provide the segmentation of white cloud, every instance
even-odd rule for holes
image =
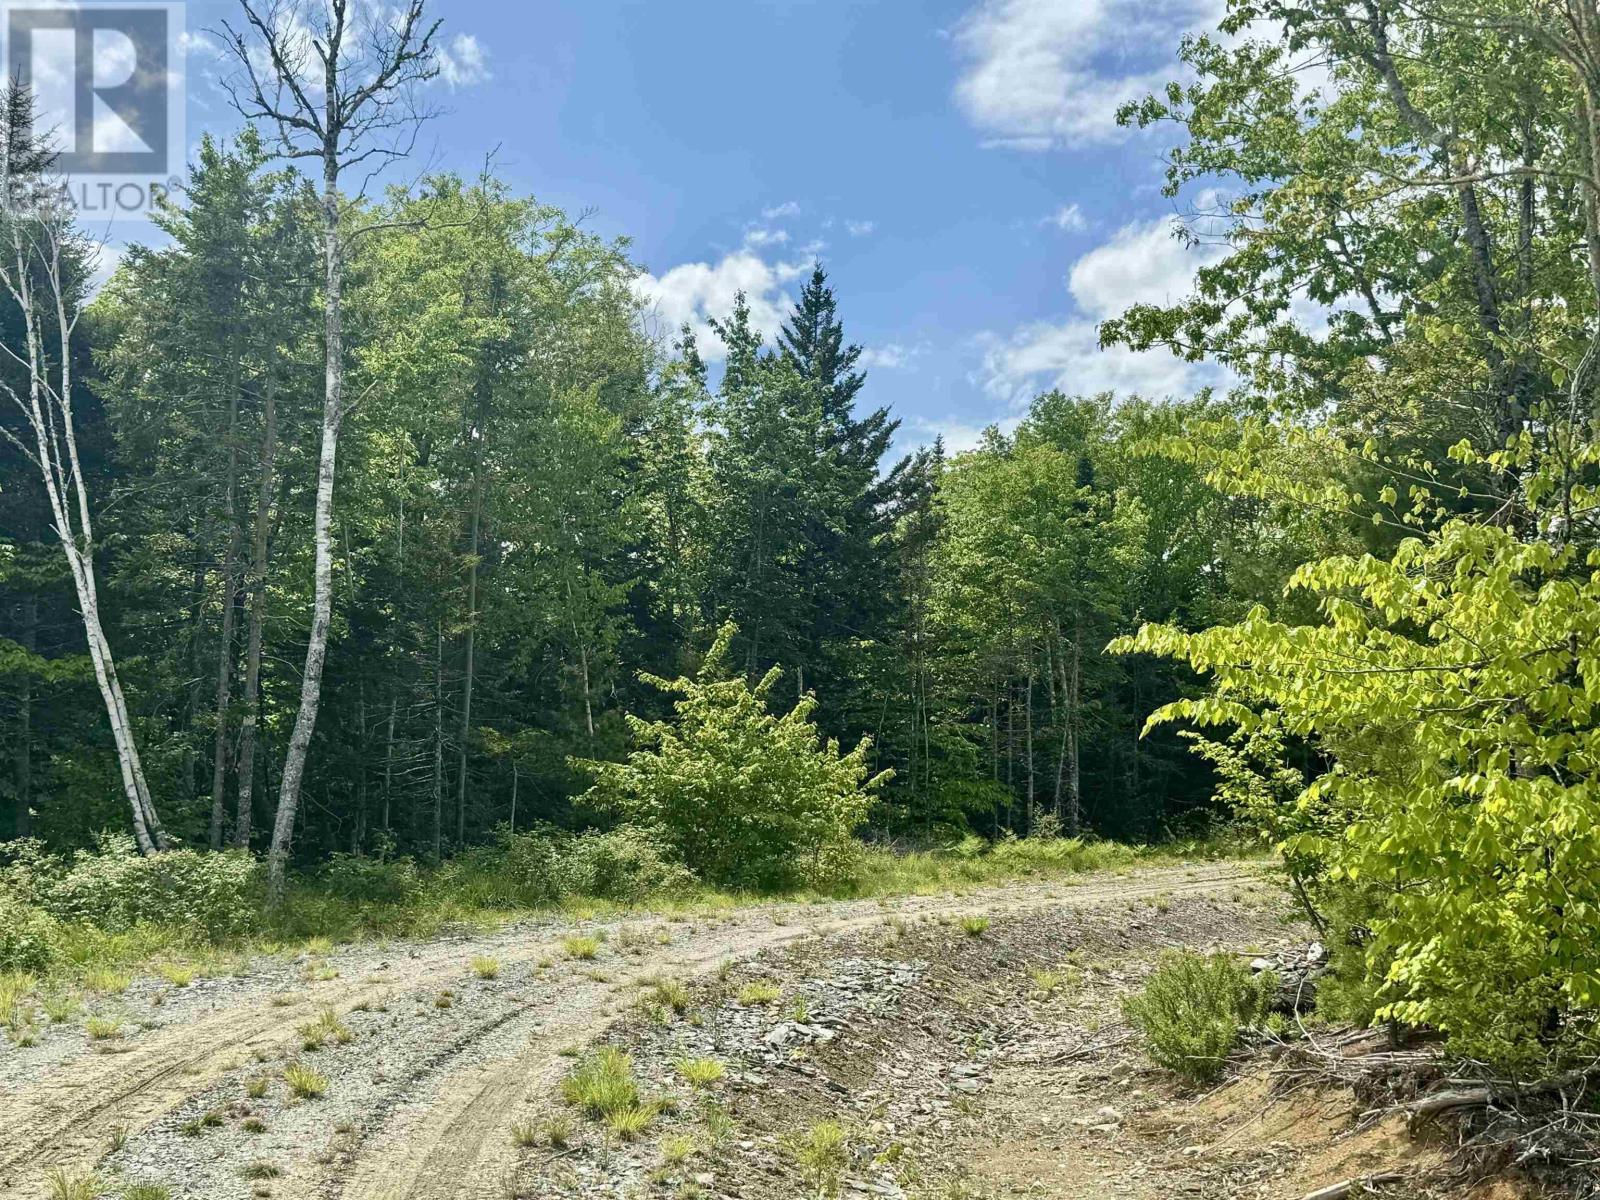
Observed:
[[[737,292],[744,291],[750,308],[752,326],[770,341],[787,316],[793,302],[782,286],[798,278],[807,268],[803,263],[768,263],[748,249],[741,249],[714,263],[701,262],[677,265],[658,277],[645,273],[634,281],[634,289],[664,333],[673,333],[686,322],[693,330],[705,360],[720,361],[726,350],[709,326],[709,318],[724,318],[731,312]]]
[[[1116,315],[1133,304],[1174,302],[1189,293],[1196,270],[1223,257],[1227,249],[1215,246],[1190,248],[1176,236],[1181,224],[1175,216],[1124,225],[1106,242],[1077,259],[1068,276],[1068,287],[1080,311],[1099,320]]]
[[[488,80],[492,76],[487,64],[487,53],[479,41],[471,34],[459,33],[438,50],[439,77],[451,88],[463,87]]]
[[[851,220],[845,220],[846,231],[853,237],[857,237],[869,235],[875,230],[876,226],[875,222],[870,220],[857,221]]]
[[[769,221],[797,216],[801,211],[799,204],[791,200],[762,210],[762,218]]]
[[[1078,232],[1087,229],[1088,223],[1078,203],[1072,203],[1061,207],[1044,220],[1048,223],[1052,224],[1060,230],[1068,232]]]
[[[126,247],[106,241],[102,241],[92,247],[91,271],[87,283],[88,294],[92,296],[98,294],[118,268],[126,254]]]
[[[1062,322],[1044,321],[1027,324],[1007,336],[987,334],[978,381],[987,393],[1016,409],[1025,406],[1037,392],[1054,387],[1073,393],[1092,394],[1108,390],[1158,399],[1191,393],[1201,386],[1226,384],[1228,374],[1212,364],[1188,363],[1164,349],[1137,352],[1118,346],[1099,348],[1098,324],[1137,303],[1174,303],[1190,293],[1196,271],[1227,253],[1222,247],[1190,248],[1175,237],[1175,217],[1126,224],[1107,241],[1076,260],[1067,282],[1078,314]]]
[[[902,430],[915,435],[924,444],[931,443],[935,437],[942,437],[947,455],[959,454],[978,448],[988,427],[974,424],[960,417],[947,416],[942,418],[911,417],[906,422]],[[994,423],[1002,433],[1011,434],[1020,422],[1020,417],[1010,416]]]
[[[891,370],[900,369],[907,366],[924,351],[924,346],[908,346],[898,343],[888,343],[883,345],[865,348],[860,358],[861,367]]]
[[[959,21],[952,36],[965,65],[956,87],[956,101],[990,146],[1031,151],[1117,140],[1125,134],[1114,122],[1116,108],[1160,88],[1179,71],[1173,53],[1183,32],[1214,24],[1224,11],[1220,0],[982,0]]]
[[[750,227],[745,230],[744,239],[746,245],[754,248],[758,248],[770,245],[782,245],[788,242],[789,236],[786,230],[757,227]]]

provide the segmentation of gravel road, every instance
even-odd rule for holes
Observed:
[[[180,989],[143,979],[109,1004],[125,1025],[122,1037],[92,1042],[74,1027],[53,1027],[34,1048],[6,1048],[0,1059],[0,1194],[26,1199],[49,1197],[48,1170],[98,1171],[116,1196],[131,1182],[161,1183],[176,1197],[346,1197],[352,1200],[503,1196],[517,1156],[511,1130],[529,1104],[545,1100],[577,1049],[603,1035],[630,1005],[643,982],[660,974],[687,980],[790,943],[860,930],[895,916],[912,918],[978,911],[995,916],[1043,908],[1108,909],[1142,897],[1225,893],[1256,872],[1242,864],[1205,862],[987,888],[960,895],[812,904],[774,904],[703,915],[592,920],[541,917],[488,933],[341,948],[320,959],[261,960],[239,975],[202,980]],[[326,1094],[310,1101],[293,1099],[281,1076],[291,1062],[311,1067],[326,1079]],[[302,1027],[330,1008],[352,1037],[307,1051]],[[593,961],[571,957],[563,941],[578,934],[604,937]],[[495,977],[479,978],[473,958],[496,959]]]

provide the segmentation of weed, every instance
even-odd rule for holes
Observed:
[[[242,1168],[242,1173],[246,1179],[260,1180],[276,1178],[282,1175],[282,1169],[270,1161],[256,1160]]]
[[[598,956],[600,945],[600,938],[593,936],[569,936],[562,941],[563,949],[569,958],[577,960],[593,960]]]
[[[681,1165],[693,1156],[698,1148],[693,1138],[687,1135],[675,1135],[662,1140],[661,1149],[663,1161],[667,1164],[673,1166]]]
[[[441,1010],[452,1008],[454,1000],[454,993],[447,989],[440,992],[436,997],[434,1003],[434,1007]]]
[[[538,1144],[542,1140],[540,1136],[541,1130],[531,1121],[515,1122],[511,1129],[511,1139],[513,1144],[520,1148],[530,1148]]]
[[[609,1113],[605,1118],[607,1126],[622,1141],[634,1141],[648,1128],[656,1113],[650,1106],[620,1109]]]
[[[171,1200],[171,1190],[164,1185],[149,1183],[137,1183],[126,1186],[122,1193],[123,1200]]]
[[[105,1194],[107,1185],[94,1173],[71,1173],[59,1166],[48,1171],[45,1177],[51,1200],[96,1200]]]
[[[252,1099],[260,1099],[266,1096],[270,1085],[270,1078],[264,1075],[255,1075],[245,1081],[245,1091],[247,1096]]]
[[[749,1006],[764,1005],[776,1002],[781,997],[781,990],[775,985],[761,980],[745,984],[738,993],[738,1000],[741,1005]]]
[[[127,973],[107,968],[95,968],[86,973],[84,977],[84,987],[89,991],[107,995],[120,994],[128,988],[132,979]]]
[[[476,956],[471,961],[471,968],[473,972],[479,979],[488,980],[495,979],[500,973],[500,964],[498,960],[492,957],[482,956]]]
[[[300,1099],[314,1099],[323,1096],[327,1092],[328,1082],[326,1076],[315,1070],[298,1063],[291,1063],[283,1069],[282,1076],[292,1095]]]
[[[678,1059],[675,1064],[678,1074],[691,1086],[698,1089],[706,1088],[722,1079],[726,1072],[725,1064],[718,1059],[707,1057]]]
[[[112,1126],[109,1132],[109,1148],[112,1153],[118,1152],[126,1146],[129,1136],[129,1131],[126,1125],[118,1124]]]
[[[632,1065],[629,1056],[611,1047],[603,1047],[578,1065],[562,1082],[562,1095],[568,1102],[593,1118],[607,1118],[616,1113],[640,1107],[639,1088],[632,1075]]]
[[[263,1120],[257,1117],[248,1117],[243,1120],[240,1126],[243,1131],[253,1134],[260,1134],[266,1132],[267,1126]]]
[[[156,969],[158,974],[162,979],[175,988],[186,988],[194,981],[195,971],[192,966],[168,962],[157,965]]]
[[[849,1139],[844,1127],[836,1120],[823,1120],[813,1125],[805,1133],[787,1139],[785,1146],[809,1182],[824,1196],[837,1196],[841,1177],[849,1157]]]
[[[990,922],[987,917],[974,914],[969,914],[962,917],[959,923],[962,930],[970,937],[981,937],[989,928]]]
[[[704,1107],[704,1120],[708,1134],[713,1144],[719,1146],[731,1138],[736,1128],[736,1122],[722,1107],[716,1104],[707,1103]]]
[[[85,1030],[89,1038],[93,1041],[103,1041],[119,1038],[122,1033],[122,1026],[120,1021],[113,1018],[90,1017],[85,1023]]]
[[[317,1051],[330,1042],[341,1045],[346,1044],[352,1040],[354,1035],[342,1022],[337,1012],[331,1007],[322,1010],[316,1019],[299,1026],[303,1049],[307,1051]]]
[[[808,1024],[811,1016],[807,1001],[802,997],[798,997],[794,1000],[791,1010],[791,1020],[800,1024]]]
[[[659,1003],[678,1015],[684,1013],[690,1004],[690,994],[685,984],[676,979],[669,978],[656,980],[653,987],[654,994]]]
[[[41,1006],[50,1022],[54,1024],[66,1023],[74,1018],[81,1009],[81,1004],[77,997],[69,992],[46,992],[40,999]],[[3,1001],[0,1001],[0,1008],[3,1008]]]
[[[574,1126],[571,1118],[563,1114],[552,1117],[545,1122],[542,1129],[544,1138],[552,1148],[561,1149],[568,1145],[574,1132]]]

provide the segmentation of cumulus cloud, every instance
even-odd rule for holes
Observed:
[[[955,92],[958,105],[985,138],[985,145],[1032,151],[1116,140],[1125,134],[1114,122],[1117,107],[1162,87],[1174,74],[1173,50],[1184,32],[1215,24],[1224,8],[1218,0],[982,0],[957,23],[952,38],[964,65]]]
[[[705,360],[721,361],[726,350],[709,325],[710,318],[723,319],[731,312],[737,292],[744,291],[750,308],[752,326],[770,341],[780,327],[794,303],[783,287],[798,278],[807,268],[803,263],[769,263],[748,249],[740,249],[715,263],[697,262],[677,265],[658,277],[647,273],[637,278],[632,286],[663,333],[673,333],[686,322],[693,330]]]
[[[876,222],[869,220],[856,221],[847,219],[845,226],[848,233],[854,237],[870,235],[876,229]]]
[[[439,78],[451,88],[468,86],[492,78],[487,63],[488,54],[479,41],[472,34],[458,33],[438,50]]]
[[[764,220],[771,221],[797,216],[801,211],[800,205],[796,201],[790,200],[762,210],[762,216]]]
[[[1015,409],[1026,405],[1035,393],[1055,386],[1072,393],[1092,394],[1107,390],[1159,398],[1190,393],[1202,386],[1226,383],[1227,375],[1214,365],[1185,362],[1163,349],[1137,353],[1122,347],[1099,348],[1098,324],[1137,303],[1167,304],[1181,299],[1191,291],[1196,271],[1227,252],[1219,247],[1189,248],[1176,237],[1175,217],[1126,224],[1107,241],[1076,260],[1068,274],[1068,287],[1078,311],[1070,320],[1032,322],[1005,336],[991,334],[983,337],[984,358],[977,378],[987,393]]]

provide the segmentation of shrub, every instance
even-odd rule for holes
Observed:
[[[1203,955],[1190,951],[1166,952],[1140,995],[1124,1000],[1124,1016],[1144,1037],[1146,1051],[1153,1061],[1199,1084],[1215,1079],[1240,1041],[1240,1028],[1261,1023],[1278,981],[1271,971],[1252,976],[1248,968],[1226,954]]]
[[[651,722],[629,718],[637,746],[624,763],[583,762],[597,780],[584,799],[635,824],[660,831],[691,870],[719,885],[768,889],[793,885],[826,874],[827,851],[848,841],[867,814],[873,790],[890,776],[887,772],[870,778],[866,762],[871,740],[865,739],[846,755],[820,737],[810,718],[816,702],[808,696],[782,717],[768,712],[767,699],[782,673],[775,667],[754,687],[731,667],[729,651],[736,627],[724,625],[696,677],[667,680],[647,675],[642,679],[675,696],[673,722]]]
[[[58,956],[55,940],[56,924],[46,913],[0,890],[0,972],[23,972],[39,974],[46,972]]]
[[[662,836],[642,828],[625,826],[609,832],[589,831],[567,840],[563,847],[563,885],[566,893],[636,903],[652,895],[684,890],[695,882],[695,875],[679,862],[670,844]]]
[[[257,926],[261,910],[257,864],[246,851],[206,854],[182,849],[148,857],[137,854],[130,836],[113,834],[101,836],[97,852],[79,852],[63,875],[44,888],[43,905],[57,919],[88,922],[108,931],[127,930],[142,923],[175,926],[196,930],[213,939],[244,934]]]
[[[423,895],[422,877],[415,862],[408,858],[384,860],[349,854],[335,854],[322,870],[320,879],[328,891],[341,900],[361,904],[400,906],[416,902]]]

